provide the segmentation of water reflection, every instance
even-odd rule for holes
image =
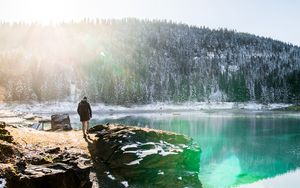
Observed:
[[[300,119],[296,116],[291,116],[288,114],[258,112],[260,113],[244,113],[246,114],[224,113],[190,114],[189,113],[181,114],[167,114],[162,115],[156,114],[145,115],[141,114],[128,116],[116,119],[104,119],[93,123],[109,122],[113,122],[165,130],[186,134],[194,139],[200,146],[203,152],[201,156],[200,166],[201,166],[199,177],[205,187],[225,187],[248,183],[282,174],[295,169],[300,166]]]

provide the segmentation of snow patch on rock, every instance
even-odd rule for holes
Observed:
[[[122,184],[126,187],[130,186],[129,185],[127,181],[122,181],[121,184]]]
[[[109,174],[111,173],[107,171],[103,173],[107,174],[107,177],[111,179],[111,180],[115,180],[116,179],[113,175]]]
[[[5,179],[1,178],[0,179],[0,188],[5,188],[6,187],[6,183],[7,183]]]
[[[127,165],[133,165],[140,164],[140,163],[145,157],[156,154],[163,156],[172,155],[179,154],[177,153],[183,152],[183,149],[188,147],[187,146],[183,144],[177,146],[164,141],[161,141],[157,143],[153,142],[141,143],[138,143],[124,146],[120,149],[122,150],[124,154],[129,153],[135,154],[138,158],[138,159],[126,164]],[[144,146],[148,146],[145,148],[152,148],[150,149],[144,149]],[[130,150],[133,148],[135,148],[135,150]]]

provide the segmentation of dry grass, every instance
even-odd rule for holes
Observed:
[[[88,144],[83,137],[83,135],[82,131],[77,131],[57,132],[53,132],[39,131],[29,128],[18,128],[6,127],[6,129],[10,132],[13,137],[15,142],[18,143],[27,145],[27,147],[38,145],[44,147],[42,146],[55,147],[59,147],[76,148],[82,150],[84,153],[89,155],[88,146]]]

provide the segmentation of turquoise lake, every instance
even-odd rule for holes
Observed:
[[[114,114],[110,115],[103,119],[93,119],[92,124],[104,123],[108,122],[113,123],[118,123],[171,131],[184,134],[190,137],[200,146],[202,151],[200,163],[199,176],[204,188],[219,187],[230,187],[255,182],[262,179],[274,177],[297,169],[300,165],[300,114],[294,113],[263,111],[240,111],[228,110],[226,111],[190,112],[156,113]]]

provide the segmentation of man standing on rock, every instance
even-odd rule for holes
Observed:
[[[92,112],[91,107],[87,100],[87,97],[84,97],[78,105],[77,111],[80,117],[80,120],[82,124],[83,135],[86,136],[88,134],[89,126],[89,121],[92,117]]]

